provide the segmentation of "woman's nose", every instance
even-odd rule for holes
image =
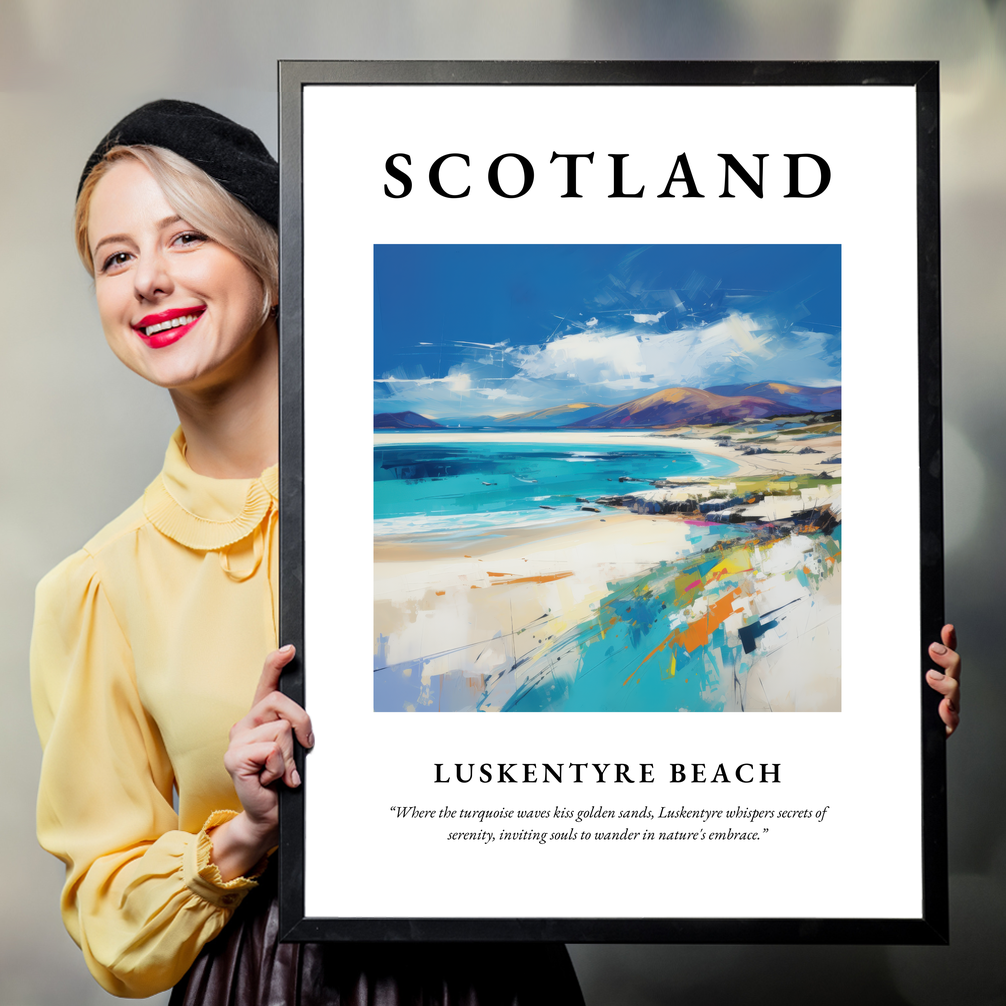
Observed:
[[[154,301],[173,292],[173,282],[170,275],[169,265],[164,255],[158,249],[139,256],[134,273],[134,287],[137,299],[141,301]]]

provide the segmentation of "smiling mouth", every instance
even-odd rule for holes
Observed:
[[[134,331],[143,341],[145,346],[152,350],[158,350],[174,344],[187,335],[202,316],[206,309],[205,305],[171,309],[155,314],[148,315],[140,319],[138,323],[132,326]]]
[[[175,311],[167,312],[159,317],[155,316],[142,319],[141,323],[133,326],[135,331],[142,337],[148,339],[155,335],[192,324],[201,316],[205,308],[198,308],[181,311]],[[151,324],[143,325],[142,322],[150,320]]]
[[[140,330],[145,337],[149,337],[160,332],[192,323],[199,316],[197,312],[176,318],[157,324],[149,326]]]

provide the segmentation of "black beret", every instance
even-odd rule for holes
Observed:
[[[247,207],[274,227],[278,227],[279,211],[279,171],[277,162],[254,132],[203,106],[182,100],[162,99],[144,105],[129,114],[111,129],[91,155],[83,171],[78,188],[78,196],[89,173],[113,146],[147,145],[167,148],[198,166]]]

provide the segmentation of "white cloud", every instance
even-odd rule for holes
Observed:
[[[592,317],[585,322],[585,327],[590,328],[597,326],[599,320],[595,317]]]
[[[508,345],[508,341],[504,340],[499,342],[492,343],[488,343],[460,340],[454,340],[453,345],[459,347],[467,347],[492,350],[499,349],[505,349]]]
[[[771,380],[822,386],[840,381],[840,358],[830,359],[828,334],[796,327],[780,335],[768,320],[734,312],[714,324],[667,332],[656,331],[645,322],[638,325],[590,319],[594,324],[563,334],[541,345],[514,346],[503,343],[466,343],[473,349],[490,349],[489,354],[472,353],[473,359],[453,365],[447,377],[406,377],[404,373],[387,374],[379,383],[383,384],[382,409],[391,409],[392,401],[434,418],[462,413],[476,414],[490,404],[500,414],[550,406],[588,398],[609,404],[634,398],[660,388],[678,386],[700,387]],[[512,376],[502,376],[501,350]]]
[[[464,369],[464,365],[456,365],[445,378],[411,378],[391,376],[375,380],[375,384],[382,384],[388,393],[381,398],[380,412],[409,408],[433,418],[483,410],[488,403],[495,403],[502,408],[501,414],[525,410],[531,400],[516,387],[513,379],[480,377]],[[565,399],[561,397],[547,404],[561,404]]]
[[[464,370],[462,366],[456,365],[450,369],[448,376],[440,378],[423,377],[419,378],[411,378],[394,375],[388,375],[382,378],[375,378],[375,383],[386,385],[389,392],[398,395],[413,393],[419,388],[431,388],[438,385],[445,386],[448,391],[454,394],[462,394],[472,389],[472,375]]]
[[[492,401],[502,400],[509,401],[526,401],[525,396],[512,396],[506,387],[478,387],[474,389],[474,394],[482,398]]]
[[[631,316],[636,324],[642,324],[651,325],[655,324],[668,313],[664,311],[654,314],[632,313]]]
[[[750,316],[733,314],[719,322],[700,328],[679,330],[668,333],[653,333],[646,330],[595,329],[567,334],[542,346],[523,347],[515,352],[521,367],[520,376],[535,379],[572,379],[584,384],[626,391],[678,385],[701,385],[725,370],[751,372],[786,348],[772,330],[763,330]],[[818,343],[813,351],[821,351]]]

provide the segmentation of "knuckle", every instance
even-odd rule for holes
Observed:
[[[284,715],[289,716],[296,710],[296,704],[290,698],[280,691],[273,692],[274,700],[274,704],[277,711],[282,711]]]

